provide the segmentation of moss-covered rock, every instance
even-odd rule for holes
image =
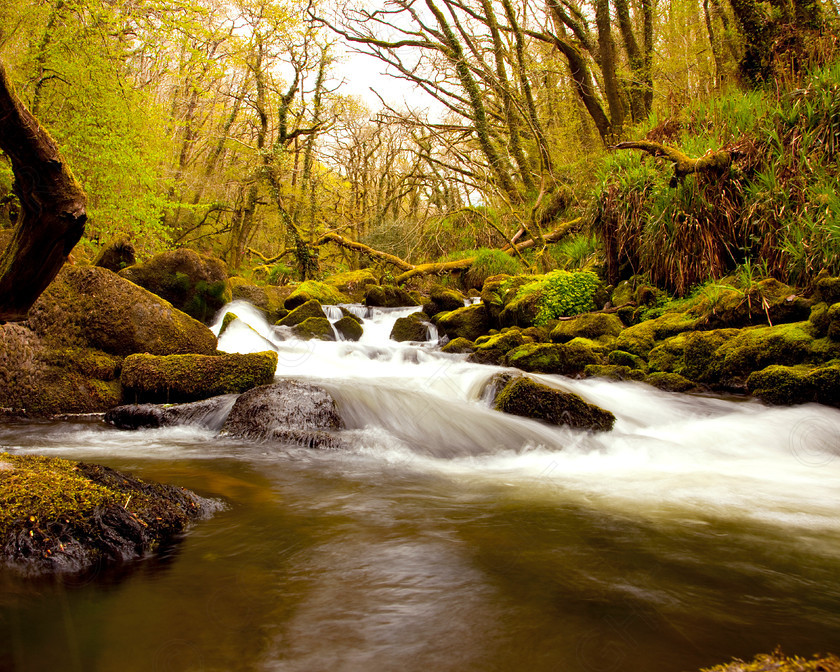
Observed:
[[[0,453],[0,550],[0,557],[4,564],[26,575],[77,573],[108,562],[123,562],[140,558],[181,534],[191,522],[212,512],[219,505],[182,488],[139,480],[130,475],[97,465],[72,462],[61,459]]]
[[[829,316],[829,305],[823,302],[819,302],[812,306],[808,320],[811,326],[811,330],[815,337],[824,337],[828,335],[829,328],[831,324],[831,320]]]
[[[752,661],[735,660],[730,663],[704,669],[700,672],[840,672],[840,658],[834,655],[819,655],[809,659],[796,656],[788,657],[778,651],[771,654],[764,654],[756,656]]]
[[[836,303],[831,305],[826,314],[828,325],[826,332],[827,336],[834,341],[840,341],[840,303]]]
[[[373,307],[400,307],[420,305],[419,301],[407,291],[400,287],[391,285],[384,285],[380,286],[370,286],[366,288],[364,299],[364,304]]]
[[[118,356],[144,352],[155,354],[192,353],[209,354],[215,352],[216,337],[202,324],[155,295],[105,269],[94,267],[75,267],[66,265],[30,310],[28,323],[37,334],[51,345],[93,347]]]
[[[688,337],[691,332],[685,332],[673,337],[661,341],[652,349],[648,355],[648,367],[651,372],[662,372],[681,373],[684,367],[684,355]]]
[[[444,313],[438,314],[435,318],[436,325],[451,339],[462,337],[474,341],[489,330],[489,322],[485,308],[483,304],[475,304]]]
[[[635,302],[635,293],[636,289],[633,283],[629,280],[622,280],[614,289],[610,297],[610,302],[615,306],[621,306],[628,303]]]
[[[840,361],[835,361],[819,366],[800,365],[794,366],[772,365],[750,374],[746,382],[747,390],[767,403],[777,405],[790,405],[811,402],[816,402],[834,406],[840,406]]]
[[[307,280],[296,287],[285,301],[285,307],[293,312],[296,308],[314,300],[323,305],[335,305],[343,303],[351,303],[350,298],[328,283],[311,280]]]
[[[356,341],[360,340],[364,332],[361,322],[355,315],[345,315],[334,323],[333,326],[338,333],[347,341]]]
[[[116,273],[136,263],[135,249],[132,243],[127,239],[120,239],[109,243],[102,248],[95,259],[93,265],[99,267],[101,267]]]
[[[472,362],[485,364],[500,365],[505,361],[505,355],[512,349],[534,341],[530,337],[526,336],[518,328],[509,328],[500,333],[482,337],[475,341],[475,350],[468,359]]]
[[[223,318],[221,326],[217,337],[221,337],[228,328],[232,322],[240,318],[234,313],[230,312],[226,312]]]
[[[504,308],[516,295],[521,287],[533,281],[533,277],[525,276],[496,275],[489,278],[484,282],[480,296],[487,312],[491,325],[495,327],[502,326],[500,322],[500,315]]]
[[[527,371],[567,375],[574,375],[582,373],[587,365],[600,364],[600,357],[589,347],[580,342],[573,342],[565,344],[546,344],[538,343],[522,345],[508,352],[504,362],[508,365]]]
[[[683,313],[664,313],[659,317],[636,324],[625,329],[618,335],[615,346],[616,348],[642,357],[646,357],[657,341],[662,340],[693,329],[697,323],[697,319]]]
[[[680,373],[691,380],[713,384],[718,373],[716,354],[718,348],[738,334],[739,330],[734,328],[700,332],[686,333],[683,348],[683,363],[681,372],[676,365],[673,372]]]
[[[299,324],[310,318],[322,318],[326,319],[327,317],[320,303],[316,299],[312,299],[300,305],[299,305],[276,323],[280,326],[287,326],[291,327]]]
[[[335,274],[324,279],[324,283],[332,287],[343,295],[349,298],[351,303],[362,303],[368,286],[378,284],[377,280],[372,271],[367,268]],[[322,301],[322,303],[334,303],[330,302]]]
[[[202,322],[209,322],[224,305],[232,300],[231,290],[227,282],[228,274],[226,265],[222,260],[187,249],[180,249],[162,253],[153,257],[144,263],[128,267],[119,272],[120,276],[146,289],[170,302],[175,307]]]
[[[625,327],[615,314],[599,313],[585,313],[568,320],[562,320],[551,330],[550,339],[554,342],[567,342],[577,337],[582,337],[590,339],[597,339],[604,336],[617,337]]]
[[[0,324],[0,407],[10,409],[22,415],[44,416],[62,413],[101,412],[121,402],[121,391],[118,379],[122,358],[92,348],[63,345],[50,345],[30,329],[21,324]]]
[[[609,365],[587,365],[584,370],[585,377],[598,377],[621,381],[642,381],[646,377],[644,372],[640,370],[621,365],[607,364]]]
[[[612,413],[586,402],[577,395],[554,389],[526,377],[522,377],[513,380],[505,386],[496,398],[494,406],[498,411],[540,420],[552,424],[596,431],[610,431],[616,419]]]
[[[441,352],[460,354],[473,352],[475,348],[473,342],[463,337],[458,337],[451,340],[441,348]]]
[[[261,286],[249,283],[246,279],[239,277],[234,277],[229,280],[233,299],[246,300],[265,313],[268,321],[274,323],[283,317],[287,312],[284,306],[285,301],[292,291],[292,287],[284,286],[280,287],[271,285]]]
[[[829,305],[840,302],[840,277],[833,277],[829,275],[827,271],[821,271],[814,284],[815,288],[814,297],[815,302],[824,302]]]
[[[392,340],[400,342],[413,341],[428,341],[428,315],[422,312],[417,312],[405,317],[398,318],[395,322],[389,337]]]
[[[336,340],[336,336],[330,321],[325,317],[309,317],[293,327],[293,331],[296,337],[305,340],[310,340],[314,339],[328,341],[332,341]]]
[[[611,365],[624,366],[633,369],[637,369],[646,372],[648,367],[644,359],[636,355],[620,350],[613,350],[607,354],[607,363]]]
[[[277,352],[267,351],[253,354],[238,354],[234,353],[210,356],[200,355],[171,355],[167,356],[133,355],[124,360],[120,379],[126,401],[164,403],[193,401],[230,393],[240,393],[273,380],[278,361]]]
[[[696,308],[700,311],[700,322],[705,329],[712,329],[793,322],[808,319],[812,302],[798,295],[795,289],[772,278],[768,278],[752,285],[747,291],[734,288],[720,287],[712,300],[701,301]]]
[[[439,313],[451,311],[465,306],[465,298],[460,292],[438,285],[433,285],[429,294],[429,301],[423,305],[423,312],[431,317]]]
[[[532,280],[532,282],[520,285],[514,296],[506,301],[498,316],[498,324],[503,327],[515,326],[524,327],[534,326],[539,310],[539,306],[542,296],[541,289],[543,283],[539,280]]]
[[[650,374],[644,379],[647,383],[664,391],[677,392],[686,392],[693,389],[697,389],[697,386],[691,381],[679,374],[666,372],[655,372]]]

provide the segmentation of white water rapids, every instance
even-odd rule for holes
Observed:
[[[814,404],[790,408],[768,407],[758,402],[672,394],[638,383],[571,379],[558,376],[536,376],[540,381],[573,392],[617,415],[613,432],[592,434],[495,412],[481,396],[486,383],[500,368],[468,363],[464,356],[441,353],[434,344],[400,344],[387,338],[396,319],[419,309],[369,309],[361,342],[300,341],[291,337],[289,330],[268,325],[258,310],[243,302],[234,302],[219,314],[231,311],[239,317],[220,337],[219,349],[231,352],[254,352],[271,348],[279,353],[277,376],[315,381],[332,391],[358,452],[425,470],[527,484],[534,495],[584,503],[654,519],[687,521],[712,517],[748,519],[792,527],[800,534],[833,537],[840,527],[840,411]],[[366,315],[364,308],[354,307],[356,315]],[[333,320],[342,313],[332,310]]]

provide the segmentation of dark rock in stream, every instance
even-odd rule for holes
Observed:
[[[240,438],[291,443],[313,448],[340,448],[345,444],[333,431],[343,428],[343,422],[337,411],[334,399],[327,391],[316,385],[290,380],[255,388],[243,394],[238,398],[222,428],[221,434]]]
[[[123,405],[109,410],[104,417],[104,421],[120,429],[130,429],[153,428],[178,425],[194,425],[216,430],[220,429],[237,398],[236,394],[229,394],[191,403],[172,405],[142,404]]]
[[[75,574],[105,565],[134,560],[171,544],[193,521],[210,515],[221,508],[221,503],[203,498],[184,488],[141,480],[131,475],[98,465],[37,456],[0,454],[0,562],[24,575]]]

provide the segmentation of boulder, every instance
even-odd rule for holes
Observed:
[[[681,375],[676,373],[660,372],[654,372],[645,377],[644,381],[649,384],[662,390],[672,392],[685,392],[698,389],[694,383]]]
[[[604,336],[616,337],[624,330],[624,325],[616,315],[605,313],[584,313],[572,319],[559,321],[549,335],[552,342],[567,342],[578,337],[582,337],[594,340]]]
[[[477,304],[469,306],[462,307],[452,311],[438,314],[435,318],[436,325],[451,339],[462,337],[474,341],[489,330],[489,321],[483,304]]]
[[[126,239],[110,242],[102,248],[94,261],[94,266],[101,267],[116,273],[136,263],[135,249],[132,243]]]
[[[129,356],[124,361],[120,380],[125,398],[138,402],[160,402],[164,403],[192,401],[225,394],[240,393],[273,380],[278,361],[277,352],[267,351],[258,353],[244,354],[233,353],[210,356],[204,355],[176,355],[160,356],[141,354]]]
[[[368,286],[379,284],[372,271],[367,268],[335,274],[324,279],[324,283],[332,287],[343,295],[350,299],[345,302],[362,303]]]
[[[121,429],[153,428],[180,425],[193,425],[219,431],[237,397],[236,393],[214,397],[200,401],[173,405],[149,404],[134,404],[118,406],[107,411],[104,416],[105,422]]]
[[[299,305],[276,323],[280,326],[294,326],[299,324],[310,318],[328,318],[321,305],[317,300],[312,299]]]
[[[422,312],[416,312],[406,317],[398,318],[395,322],[390,335],[390,339],[400,342],[412,341],[419,342],[428,340],[428,316]]]
[[[347,341],[356,341],[360,340],[364,332],[361,322],[355,315],[346,315],[333,324],[336,331]]]
[[[298,307],[312,301],[315,301],[322,305],[335,305],[345,303],[351,303],[350,298],[331,285],[326,283],[312,280],[307,280],[296,286],[285,301],[285,307],[293,312]]]
[[[41,295],[30,311],[28,323],[36,334],[48,343],[65,346],[92,347],[113,355],[124,356],[135,353],[149,353],[159,355],[188,353],[213,354],[216,348],[216,338],[208,328],[159,297],[107,270],[95,267],[77,267],[66,265],[56,278]]]
[[[245,439],[290,443],[315,448],[337,448],[343,444],[334,432],[344,426],[333,399],[327,391],[316,385],[290,380],[285,380],[277,383],[256,388],[243,394],[238,398],[222,428],[221,434]]]
[[[539,281],[534,281],[519,285],[516,293],[508,299],[511,291],[507,292],[504,306],[499,314],[498,323],[501,327],[517,326],[524,327],[533,326],[539,311],[539,304],[542,297],[541,288],[543,283]]]
[[[402,307],[419,305],[419,303],[414,297],[401,287],[390,285],[385,285],[381,286],[376,285],[367,287],[364,298],[364,304],[373,307]]]
[[[642,357],[646,357],[657,341],[665,339],[680,333],[693,330],[698,320],[684,313],[668,312],[656,318],[644,321],[625,329],[618,335],[615,346],[616,348]]]
[[[446,343],[441,349],[442,352],[460,354],[473,352],[475,348],[473,342],[463,337],[458,337]]]
[[[45,416],[61,413],[80,413],[101,412],[121,402],[121,391],[118,379],[123,358],[93,348],[50,344],[22,323],[0,325],[0,407],[13,410],[20,415]]]
[[[837,407],[840,406],[840,361],[836,360],[821,366],[800,365],[796,366],[772,365],[750,374],[746,382],[747,391],[769,404],[780,405],[790,405],[811,402],[816,402]]]
[[[597,377],[620,381],[640,381],[645,380],[645,375],[643,371],[622,365],[609,364],[607,365],[587,365],[584,370],[585,377]]]
[[[538,343],[522,345],[508,352],[504,362],[508,365],[527,371],[566,375],[574,375],[583,373],[586,366],[600,363],[600,358],[596,352],[577,340],[567,344],[548,344]]]
[[[494,407],[503,412],[540,420],[549,424],[569,426],[574,428],[596,431],[611,431],[616,417],[610,412],[588,403],[577,395],[552,388],[525,377],[520,377],[509,382],[496,397]]]
[[[505,355],[511,350],[524,344],[533,342],[532,338],[524,335],[519,328],[506,328],[503,332],[477,338],[474,345],[475,351],[469,356],[468,361],[485,364],[500,365],[504,362]]]
[[[701,303],[700,307],[705,309],[699,320],[704,329],[714,329],[766,324],[777,324],[800,321],[808,319],[812,303],[797,294],[796,289],[771,278],[753,284],[747,291],[723,288],[714,298],[712,302]]]
[[[0,460],[4,466],[0,480],[0,562],[24,575],[68,574],[81,572],[108,563],[120,563],[138,559],[182,535],[189,524],[218,510],[219,503],[204,499],[183,488],[140,480],[131,475],[102,466],[44,457],[0,453]]]
[[[234,277],[229,280],[233,299],[246,300],[265,313],[269,322],[274,323],[287,313],[283,304],[293,289],[287,286],[279,287],[271,285],[262,286],[251,284],[244,278]]]
[[[293,332],[296,337],[302,340],[310,340],[314,339],[326,341],[335,341],[336,337],[335,332],[329,320],[325,317],[310,317],[301,322],[293,327]]]
[[[833,277],[829,275],[827,271],[823,270],[818,275],[814,284],[815,285],[814,300],[817,302],[823,302],[830,305],[840,302],[840,277]]]
[[[170,302],[175,307],[202,322],[209,322],[224,305],[232,300],[232,294],[227,281],[228,276],[227,267],[222,260],[186,249],[180,249],[163,253],[153,257],[144,263],[126,268],[119,272],[120,276],[146,289]]]
[[[497,275],[489,278],[484,282],[480,296],[487,312],[491,325],[498,328],[500,324],[500,315],[505,306],[513,299],[520,288],[533,280],[531,277],[521,276]]]
[[[611,365],[624,366],[633,369],[637,369],[643,372],[647,371],[648,366],[644,359],[634,354],[619,350],[613,350],[607,354],[607,363]]]
[[[465,306],[465,297],[459,292],[436,284],[432,286],[429,295],[429,301],[423,307],[423,311],[430,317],[442,312],[452,311]]]

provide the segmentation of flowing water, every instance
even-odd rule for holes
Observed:
[[[577,672],[642,670],[677,672],[774,649],[807,655],[840,647],[840,412],[818,405],[772,409],[750,401],[667,394],[639,384],[540,376],[544,383],[572,391],[617,414],[616,427],[609,434],[589,434],[496,413],[485,399],[485,383],[500,369],[467,363],[462,356],[441,354],[433,344],[398,344],[387,339],[395,319],[411,311],[351,309],[365,321],[361,342],[297,342],[287,330],[268,326],[254,308],[239,302],[228,308],[240,316],[221,336],[220,349],[242,352],[277,349],[278,376],[316,381],[331,390],[346,425],[347,451],[320,451],[218,438],[212,424],[126,432],[107,427],[97,418],[0,426],[0,449],[95,461],[223,499],[228,508],[191,529],[180,544],[156,557],[96,575],[51,581],[23,581],[0,572],[0,671],[142,671],[167,670],[365,671],[558,670]]]

